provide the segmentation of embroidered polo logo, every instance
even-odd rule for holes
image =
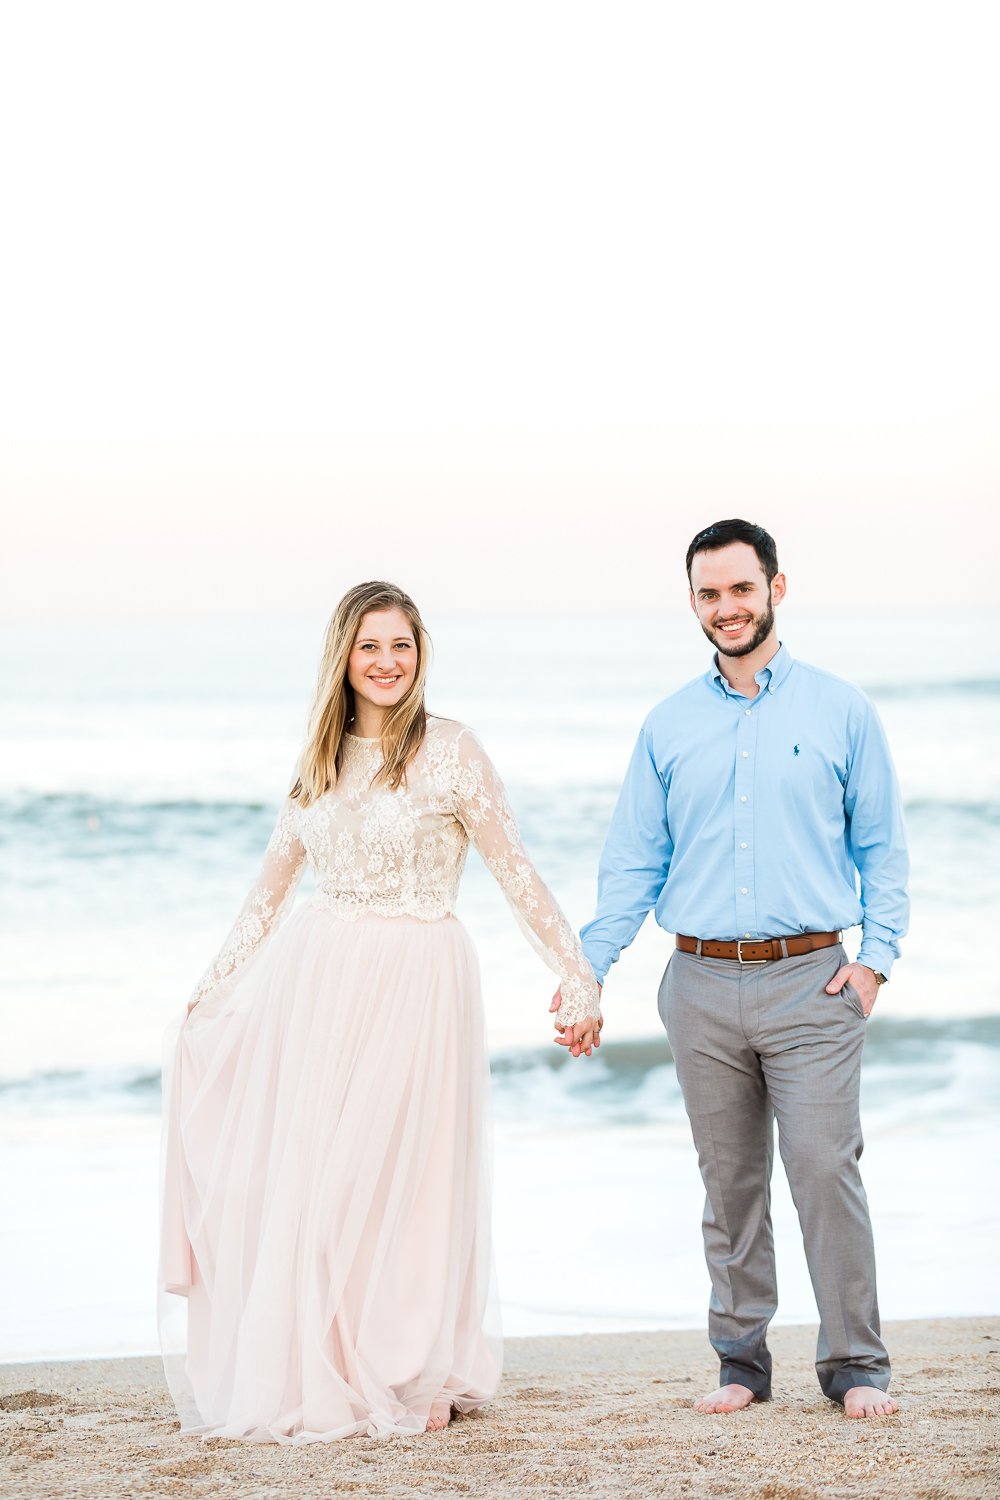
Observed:
[[[796,743],[793,747],[793,755],[797,757],[800,753],[800,745]]]

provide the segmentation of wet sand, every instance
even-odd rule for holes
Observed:
[[[714,1385],[715,1366],[702,1332],[623,1334],[510,1340],[502,1389],[494,1403],[438,1434],[379,1440],[363,1438],[297,1447],[181,1437],[156,1357],[0,1366],[0,1493],[8,1500],[52,1497],[199,1496],[282,1497],[372,1496],[393,1499],[463,1496],[517,1500],[574,1493],[581,1497],[676,1497],[680,1500],[830,1500],[883,1496],[902,1500],[993,1499],[1000,1493],[1000,1318],[897,1322],[885,1329],[895,1372],[892,1390],[903,1406],[897,1417],[852,1423],[819,1393],[812,1366],[815,1328],[776,1327],[771,1339],[776,1371],[774,1399],[727,1418],[699,1416],[690,1409],[694,1397]]]

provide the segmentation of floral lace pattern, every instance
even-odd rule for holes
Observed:
[[[472,730],[454,721],[430,718],[424,742],[407,769],[406,784],[395,790],[371,783],[382,762],[378,742],[346,736],[338,784],[306,809],[287,799],[268,844],[261,872],[224,946],[195,989],[197,1001],[239,969],[284,918],[307,859],[316,877],[314,903],[350,920],[368,914],[437,920],[453,913],[470,838],[504,892],[526,937],[562,984],[561,1023],[570,1024],[599,1013],[599,990],[579,939],[529,859],[499,776]]]
[[[286,915],[306,863],[306,851],[296,832],[297,803],[286,799],[266,848],[260,875],[250,892],[224,945],[200,979],[192,997],[193,1003],[199,1001],[242,966]]]

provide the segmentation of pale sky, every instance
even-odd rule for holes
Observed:
[[[996,173],[995,7],[987,4],[673,4],[667,3],[175,4],[39,3],[8,10],[0,52],[4,258],[0,409],[3,545],[0,609],[5,617],[292,612],[368,576],[390,576],[412,589],[428,614],[513,608],[623,610],[683,587],[682,552],[693,530],[737,513],[769,525],[801,601],[893,602],[930,589],[949,603],[951,553],[995,549],[1000,481]]]

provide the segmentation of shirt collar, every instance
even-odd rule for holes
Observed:
[[[755,674],[755,680],[761,688],[773,694],[787,676],[793,664],[793,659],[789,651],[783,644],[779,644],[778,650],[767,665]],[[709,683],[722,691],[725,696],[742,696],[733,693],[719,666],[717,652],[713,659],[713,665],[708,674]]]

